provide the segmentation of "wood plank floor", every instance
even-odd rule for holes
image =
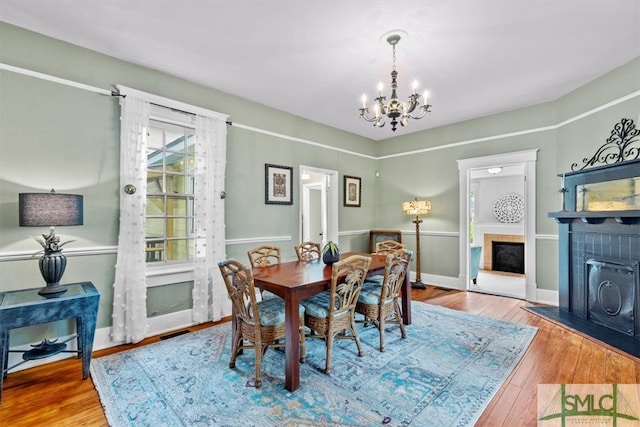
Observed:
[[[526,354],[479,419],[477,426],[536,426],[537,384],[572,383],[640,383],[640,361],[623,353],[618,352],[527,312],[522,307],[530,305],[525,301],[471,292],[451,291],[430,287],[426,290],[412,290],[412,299],[463,311],[538,327],[538,332]],[[81,362],[74,358],[52,363],[26,370],[10,373],[5,380],[2,401],[0,405],[0,426],[107,426],[106,420],[97,394],[90,379],[81,380]],[[133,346],[121,346],[93,353],[97,357],[127,349]],[[158,341],[157,336],[144,340],[139,346]],[[193,330],[213,325],[209,323],[189,329]]]

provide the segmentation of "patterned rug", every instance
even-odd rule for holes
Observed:
[[[380,353],[377,349],[379,338],[375,327],[358,326],[366,356],[359,359],[354,341],[340,341],[334,345],[331,376],[324,374],[325,354],[324,341],[307,339],[307,360],[300,368],[300,389],[289,393],[284,387],[284,353],[279,349],[268,349],[263,362],[262,388],[257,389],[252,386],[254,374],[254,355],[249,350],[239,357],[234,370],[229,367],[231,325],[227,323],[134,349],[91,360],[91,375],[111,426],[376,426],[470,426],[474,423],[521,358],[536,333],[536,328],[461,312],[414,301],[412,305],[412,324],[407,327],[408,338],[403,340],[397,327],[390,328],[386,335],[386,352]]]

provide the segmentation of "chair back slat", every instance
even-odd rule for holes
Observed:
[[[299,261],[303,261],[305,262],[310,261],[314,259],[319,259],[321,256],[321,244],[319,243],[309,241],[305,241],[295,246],[295,250]]]
[[[406,249],[402,249],[389,254],[388,254],[386,259],[384,276],[382,285],[381,298],[382,301],[391,300],[398,297],[405,280],[405,278],[412,255],[412,251]]]
[[[251,269],[238,261],[234,259],[228,259],[220,262],[218,265],[234,308],[236,318],[250,325],[260,325],[259,313],[257,305],[256,293]]]
[[[281,252],[280,247],[276,246],[268,245],[262,245],[255,248],[251,249],[247,252],[252,267],[264,267],[281,263]]]
[[[330,318],[348,311],[354,312],[356,303],[371,261],[370,257],[355,255],[333,264],[330,295]]]
[[[406,245],[393,240],[385,240],[387,241],[376,242],[376,254],[389,254],[406,248]]]

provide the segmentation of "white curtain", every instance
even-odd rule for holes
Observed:
[[[216,262],[225,258],[224,200],[220,196],[224,190],[226,155],[226,124],[224,119],[197,115],[195,132],[197,157],[196,164],[195,203],[196,255],[193,294],[193,321],[198,324],[211,319],[217,320],[231,313],[231,306]],[[207,308],[211,306],[211,313]]]
[[[220,197],[225,184],[226,144],[226,116],[213,112],[124,87],[118,86],[119,91],[127,95],[121,99],[121,166],[120,227],[114,289],[112,339],[118,342],[140,342],[147,334],[145,238],[144,230],[147,184],[146,174],[147,134],[150,116],[172,111],[157,107],[162,106],[183,111],[195,111],[185,126],[194,127],[196,144],[195,205],[195,224],[196,254],[193,266],[194,276],[193,295],[193,323],[200,323],[210,320],[218,320],[231,314],[231,305],[216,262],[225,258],[224,200]],[[128,194],[123,190],[128,184],[136,187],[135,194]]]
[[[147,131],[149,123],[150,103],[129,95],[120,99],[121,109],[120,185],[120,221],[113,301],[112,340],[118,342],[138,342],[144,338],[147,330],[146,307],[145,258],[144,218],[146,203],[146,171]],[[136,193],[128,194],[123,189],[128,185],[133,185]]]

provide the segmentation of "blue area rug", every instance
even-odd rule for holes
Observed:
[[[307,339],[307,359],[300,369],[300,389],[293,393],[284,389],[284,353],[279,349],[268,349],[263,362],[262,388],[257,389],[251,386],[254,375],[254,355],[249,350],[239,357],[234,369],[228,368],[231,340],[231,325],[227,323],[145,346],[92,360],[91,375],[111,426],[362,426],[466,426],[474,423],[521,358],[536,333],[536,328],[479,316],[414,301],[412,305],[413,324],[407,327],[408,338],[402,341],[398,327],[391,327],[386,334],[386,353],[377,351],[379,340],[375,327],[358,326],[366,356],[359,358],[353,341],[338,341],[334,346],[331,376],[324,374],[325,354],[324,341]]]

